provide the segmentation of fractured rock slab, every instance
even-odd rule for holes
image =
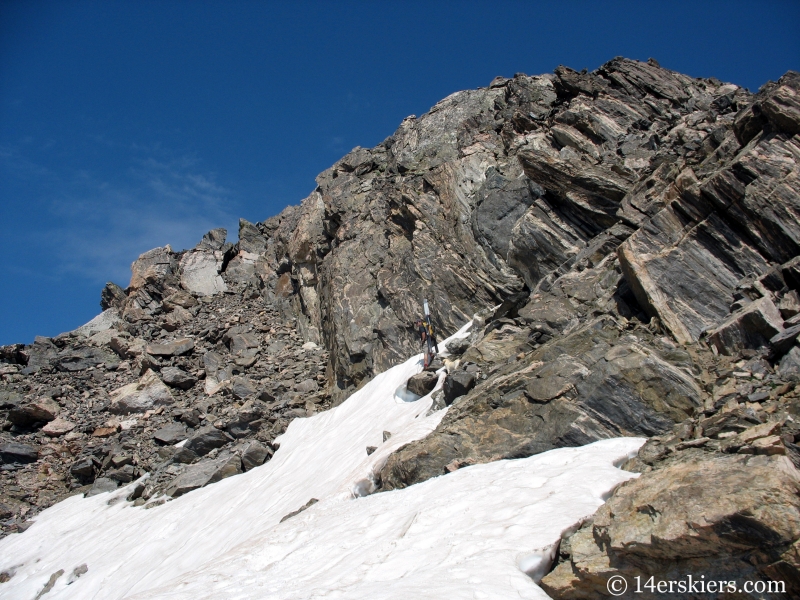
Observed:
[[[145,350],[149,354],[155,356],[180,356],[188,353],[192,351],[194,347],[194,341],[188,337],[161,343],[152,343],[147,345]]]
[[[733,314],[716,328],[708,332],[709,340],[721,354],[732,355],[743,349],[753,349],[768,346],[770,340],[783,330],[783,319],[771,299],[764,297],[754,301]]]
[[[51,437],[58,437],[66,434],[76,428],[76,424],[61,418],[56,418],[42,428],[42,432]]]
[[[61,410],[59,405],[53,400],[49,398],[41,398],[33,402],[18,406],[9,411],[8,416],[8,420],[12,423],[19,426],[24,427],[30,426],[37,422],[49,422],[54,420]]]
[[[185,390],[191,389],[197,383],[197,378],[194,376],[177,367],[169,367],[162,369],[161,376],[164,383],[170,386]]]
[[[17,442],[8,442],[0,446],[0,460],[6,463],[29,463],[38,461],[38,450],[33,446]]]
[[[194,251],[186,253],[180,263],[182,272],[181,283],[185,289],[200,296],[210,296],[227,291],[227,286],[219,273],[222,266],[222,257],[213,252],[199,251]]]
[[[183,473],[177,477],[167,489],[166,495],[176,498],[191,491],[216,482],[228,477],[242,473],[242,463],[239,456],[227,454],[211,461],[206,461],[192,465]]]

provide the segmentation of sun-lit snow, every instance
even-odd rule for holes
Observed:
[[[372,477],[393,450],[432,431],[444,415],[444,410],[425,416],[432,403],[430,396],[415,400],[403,390],[406,379],[421,370],[421,355],[380,374],[336,409],[291,422],[273,459],[263,466],[145,511],[126,502],[127,489],[88,498],[72,497],[41,513],[29,531],[0,540],[0,570],[13,574],[9,582],[0,585],[0,598],[34,599],[55,572],[64,571],[43,599],[184,598],[546,598],[530,576],[541,575],[562,532],[593,513],[614,486],[634,476],[613,466],[637,450],[644,440],[632,438],[607,440],[580,448],[555,450],[531,458],[473,466],[400,490],[364,496],[372,491]],[[313,498],[320,502],[280,524],[280,519]],[[72,571],[85,564],[88,572],[76,578]],[[366,446],[379,447],[367,457]],[[467,335],[467,325],[453,337]],[[383,443],[384,430],[393,435]]]

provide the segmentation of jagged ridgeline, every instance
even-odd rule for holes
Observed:
[[[553,75],[498,77],[486,88],[454,93],[420,117],[407,117],[394,134],[373,149],[356,148],[317,178],[317,189],[304,201],[261,223],[240,222],[239,242],[227,244],[225,230],[213,230],[191,251],[156,248],[134,262],[128,288],[108,284],[102,295],[103,317],[72,333],[2,349],[3,469],[5,532],[24,528],[24,516],[100,479],[109,487],[152,470],[142,502],[163,490],[174,496],[262,463],[290,419],[337,405],[374,375],[421,350],[414,324],[427,297],[437,331],[449,335],[479,313],[469,339],[454,345],[441,405],[452,405],[436,431],[391,455],[377,482],[386,490],[410,485],[471,464],[518,457],[616,436],[643,436],[651,439],[626,467],[644,475],[621,487],[593,521],[562,541],[559,560],[542,585],[555,598],[595,598],[613,572],[671,577],[695,571],[717,579],[772,578],[800,590],[796,544],[800,534],[797,445],[800,309],[800,75],[791,71],[756,94],[715,79],[695,79],[658,66],[617,57],[590,74],[559,66]],[[179,453],[169,444],[189,438]]]

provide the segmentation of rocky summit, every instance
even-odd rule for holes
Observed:
[[[448,408],[436,430],[389,455],[375,482],[379,491],[402,488],[473,465],[621,436],[648,437],[638,456],[621,466],[640,475],[619,486],[595,516],[565,532],[540,586],[553,598],[603,598],[612,575],[677,579],[691,573],[715,580],[742,579],[784,582],[785,598],[800,596],[800,446],[800,344],[800,74],[790,72],[755,93],[718,80],[692,78],[647,62],[616,58],[591,73],[558,67],[553,74],[494,79],[488,87],[452,94],[420,117],[408,116],[394,134],[373,149],[356,148],[317,178],[317,188],[302,203],[258,224],[240,220],[238,242],[229,244],[225,230],[212,230],[190,251],[155,248],[136,259],[127,289],[109,283],[101,293],[102,315],[71,333],[1,348],[0,516],[4,533],[25,531],[31,515],[73,493],[99,494],[150,473],[128,498],[146,509],[267,462],[288,422],[337,405],[374,376],[421,350],[415,323],[424,297],[430,301],[433,323],[442,338],[473,319],[471,335],[450,345],[443,388],[434,392],[434,408]],[[425,371],[408,382],[409,393],[425,395],[437,385],[433,372]]]

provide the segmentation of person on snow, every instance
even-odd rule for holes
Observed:
[[[427,339],[427,334],[426,327],[422,319],[418,319],[416,323],[417,328],[420,336],[421,342],[424,346]]]
[[[424,358],[424,368],[427,368],[432,361],[434,356],[439,352],[438,345],[432,326],[421,319],[418,319],[416,324],[420,337],[421,342],[423,346]]]

